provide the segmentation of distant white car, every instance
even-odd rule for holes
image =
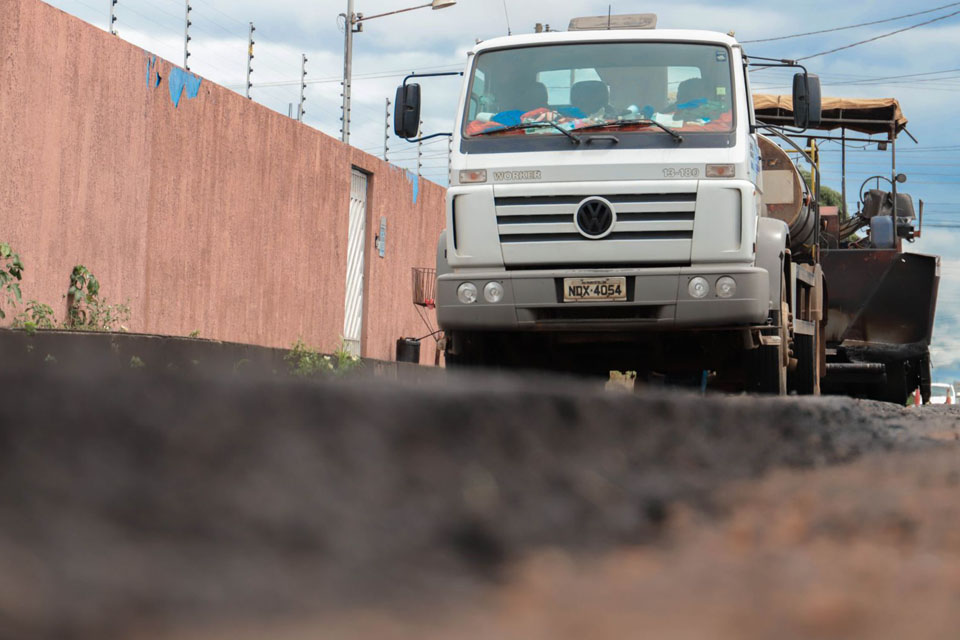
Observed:
[[[933,383],[931,386],[930,404],[944,404],[953,405],[957,404],[956,392],[951,384],[937,383]]]

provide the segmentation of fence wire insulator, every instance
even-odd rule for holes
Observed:
[[[306,67],[308,60],[305,54],[302,54],[301,76],[300,99],[297,118],[299,122],[303,121],[304,114],[306,113],[305,108],[306,95],[305,94],[307,86],[306,79],[307,74]]]
[[[192,10],[192,7],[189,0],[187,0],[185,11],[185,22],[184,45],[184,61],[183,65],[185,70],[190,70],[189,61],[191,54],[189,50],[189,44],[192,39],[190,35],[190,27],[192,26],[192,22],[190,18]]]
[[[386,100],[385,117],[385,130],[384,145],[383,158],[385,162],[389,162],[388,155],[389,157],[389,143],[390,121],[391,111],[390,113],[391,101],[388,97]]]
[[[252,85],[251,76],[253,72],[252,64],[254,56],[254,49],[255,41],[253,35],[256,29],[252,21],[249,24],[248,49],[246,82],[246,97],[250,100]]]

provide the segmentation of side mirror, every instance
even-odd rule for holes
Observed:
[[[419,84],[407,84],[399,87],[396,93],[394,122],[394,129],[397,136],[405,139],[409,139],[417,137],[420,127],[421,101],[421,88]]]
[[[797,128],[804,129],[821,124],[821,90],[819,78],[816,74],[799,73],[794,76],[793,89],[793,102],[794,124]]]

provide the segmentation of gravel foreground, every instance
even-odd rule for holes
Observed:
[[[241,375],[216,379],[144,372],[73,372],[46,366],[34,372],[0,372],[0,638],[195,640],[262,638],[508,638],[541,639],[651,637],[676,638],[954,638],[960,623],[960,425],[955,407],[909,409],[845,399],[701,396],[656,388],[631,395],[572,379],[460,378],[417,387],[371,379],[333,382]]]

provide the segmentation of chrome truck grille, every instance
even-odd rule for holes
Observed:
[[[697,194],[693,192],[602,195],[564,195],[521,197],[497,197],[495,201],[499,236],[505,265],[517,267],[543,265],[690,264]]]

